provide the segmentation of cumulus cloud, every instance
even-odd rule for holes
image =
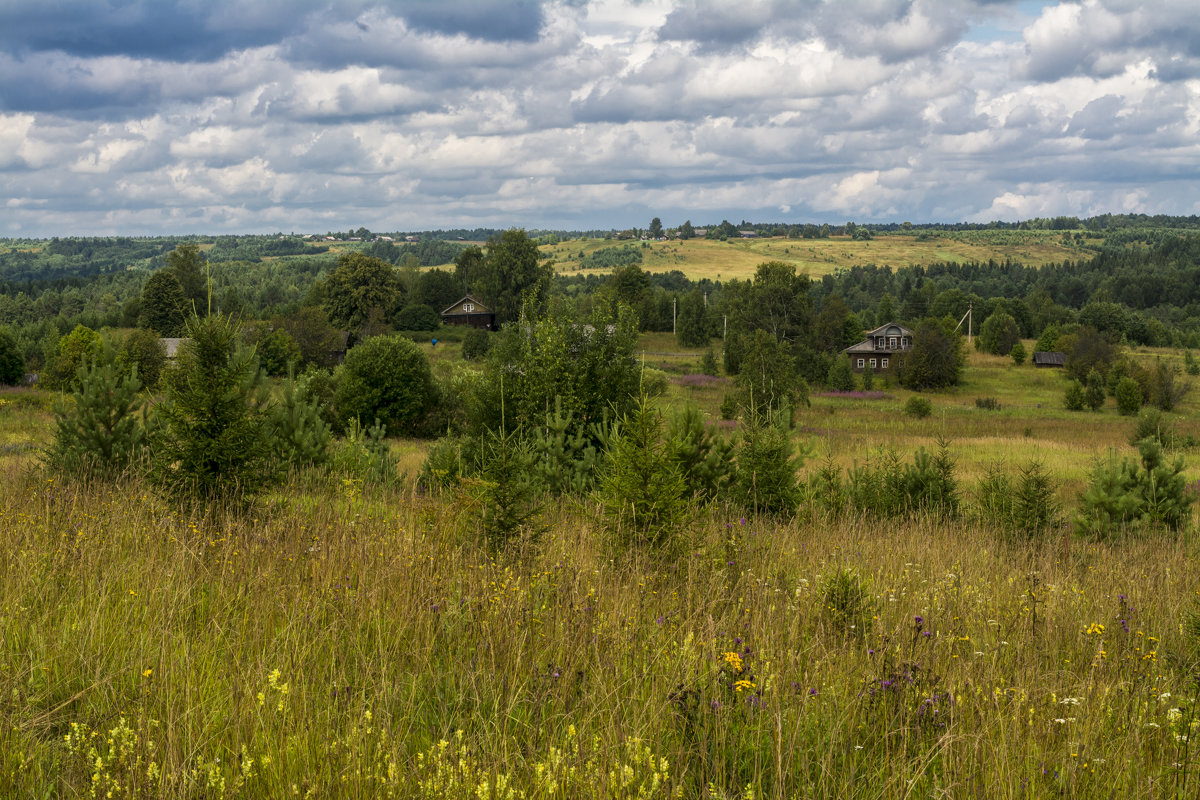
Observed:
[[[0,7],[0,192],[9,233],[122,232],[434,227],[464,224],[584,227],[642,224],[648,219],[788,218],[794,220],[985,219],[1122,210],[1195,214],[1194,177],[1200,166],[1200,22],[1184,0],[1048,2],[1038,8],[1007,0],[558,0],[480,1],[280,0],[248,3],[229,0],[67,0],[55,5],[19,0]]]

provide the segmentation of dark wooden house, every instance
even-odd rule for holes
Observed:
[[[474,297],[467,295],[441,312],[441,320],[444,325],[463,325],[490,330],[495,330],[495,314]]]
[[[874,372],[890,372],[896,368],[896,357],[912,348],[913,344],[913,331],[896,323],[890,322],[867,333],[864,341],[841,351],[850,357],[852,368],[857,372],[862,372],[868,365]]]

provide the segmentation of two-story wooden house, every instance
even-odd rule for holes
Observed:
[[[911,349],[913,345],[913,331],[898,324],[889,322],[867,333],[864,341],[842,350],[851,360],[851,366],[857,372],[862,372],[868,365],[875,372],[889,372],[896,369],[896,357]]]

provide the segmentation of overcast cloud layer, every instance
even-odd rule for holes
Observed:
[[[692,221],[980,221],[1105,212],[1200,214],[1200,15],[1193,0],[1087,0],[1081,3],[1009,2],[1005,0],[402,0],[4,0],[0,10],[0,236],[139,233],[395,230],[460,227],[600,228]]]

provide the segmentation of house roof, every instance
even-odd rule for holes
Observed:
[[[889,322],[866,333],[865,336],[869,338],[880,336],[895,336],[899,335],[906,336],[912,336],[913,332],[912,330],[893,322]],[[898,329],[898,333],[892,333],[888,331],[892,328]]]
[[[453,303],[441,312],[441,316],[449,313],[462,303],[469,302],[476,304],[476,310],[468,313],[481,314],[491,314],[491,310],[484,305],[479,300],[468,294]]]
[[[1033,364],[1039,364],[1065,366],[1066,356],[1064,352],[1050,351],[1035,351],[1033,355]]]
[[[869,339],[864,341],[843,349],[842,352],[850,354],[859,353],[875,353],[877,349],[876,348],[873,340]]]

